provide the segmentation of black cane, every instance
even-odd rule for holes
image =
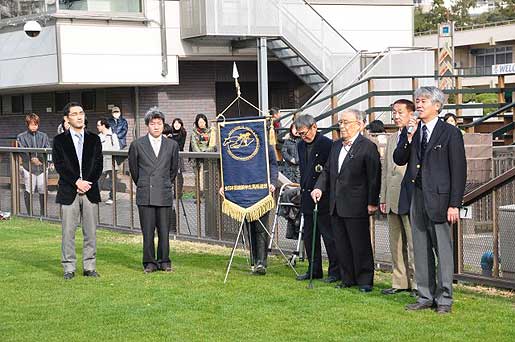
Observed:
[[[313,272],[314,262],[315,248],[316,232],[317,226],[318,206],[318,202],[315,202],[315,207],[313,211],[313,225],[312,242],[312,246],[310,264],[310,278],[308,286],[309,290],[313,288],[313,282],[312,284],[313,278]]]

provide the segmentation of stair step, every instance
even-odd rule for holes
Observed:
[[[271,48],[270,50],[274,51],[287,50],[291,50],[290,48],[286,46],[286,47]]]
[[[282,56],[277,56],[279,59],[284,60],[288,59],[301,58],[297,55],[290,55],[292,56],[288,56],[280,57]]]
[[[308,73],[302,73],[296,74],[299,76],[312,76],[319,75],[315,72],[310,72]]]
[[[289,65],[290,68],[296,68],[307,67],[310,65],[306,64],[296,64],[294,65]]]

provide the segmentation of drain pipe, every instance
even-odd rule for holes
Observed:
[[[162,70],[161,75],[165,78],[168,74],[168,67],[167,48],[166,23],[165,0],[160,0],[160,23],[161,45],[162,66]]]

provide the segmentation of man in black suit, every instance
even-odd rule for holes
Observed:
[[[317,126],[314,118],[310,115],[300,115],[295,121],[295,127],[302,140],[297,145],[299,158],[301,195],[301,212],[304,217],[304,235],[303,237],[309,264],[308,272],[297,276],[297,280],[308,280],[310,277],[309,269],[313,266],[313,279],[323,278],[321,247],[320,237],[323,237],[325,246],[329,261],[328,276],[325,281],[329,284],[340,280],[340,271],[337,259],[335,243],[331,226],[329,211],[329,196],[324,196],[318,206],[317,233],[313,238],[313,217],[314,203],[310,195],[313,188],[327,161],[332,144],[332,140],[317,132]],[[315,250],[313,260],[311,260],[313,241],[315,237]]]
[[[410,132],[404,127],[393,157],[396,164],[401,165],[408,164],[402,185],[408,190],[411,200],[410,218],[412,227],[416,275],[419,296],[416,303],[407,305],[406,310],[421,310],[436,307],[437,313],[450,313],[452,304],[453,254],[450,225],[459,220],[459,208],[462,203],[466,179],[466,160],[462,134],[457,128],[439,120],[438,115],[442,108],[445,100],[443,92],[435,87],[421,87],[415,91],[416,107],[421,122],[413,118],[409,122]],[[435,267],[435,254],[438,261]]]
[[[332,227],[335,238],[338,260],[342,274],[342,281],[338,288],[344,288],[358,285],[361,292],[371,292],[373,287],[374,267],[369,225],[369,215],[373,214],[378,208],[381,177],[381,169],[380,158],[376,145],[360,134],[363,123],[364,114],[357,109],[349,109],[342,113],[339,123],[342,138],[333,143],[329,158],[311,194],[313,199],[316,203],[329,193],[329,211],[331,215]]]
[[[71,102],[64,107],[64,113],[70,125],[70,129],[54,137],[52,154],[55,168],[59,175],[58,189],[56,198],[56,202],[61,204],[62,212],[62,263],[64,270],[64,280],[70,280],[75,276],[76,266],[75,239],[75,231],[81,220],[84,239],[83,246],[83,276],[98,277],[96,270],[96,245],[97,207],[100,200],[100,194],[98,184],[98,180],[102,173],[103,162],[102,147],[99,137],[85,129],[85,113],[79,103]]]
[[[165,120],[165,115],[156,108],[152,108],[145,115],[145,123],[148,129],[148,134],[131,143],[129,150],[129,166],[132,178],[137,187],[136,200],[138,208],[143,239],[143,265],[145,273],[150,273],[159,269],[168,272],[173,272],[169,255],[169,235],[171,206],[173,205],[173,198],[172,185],[178,172],[179,154],[179,145],[172,139],[165,138],[162,134]],[[154,234],[156,228],[158,233],[158,241],[157,258],[155,253]]]

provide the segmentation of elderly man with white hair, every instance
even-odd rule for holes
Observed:
[[[364,113],[355,109],[348,109],[343,112],[339,122],[341,138],[333,143],[328,160],[311,193],[313,199],[316,203],[324,196],[329,196],[329,210],[336,247],[338,261],[341,272],[341,283],[337,288],[345,288],[357,285],[360,291],[365,293],[372,291],[374,274],[374,266],[369,227],[369,216],[378,210],[381,178],[381,169],[380,158],[377,147],[374,143],[360,134],[363,125]]]
[[[406,306],[407,310],[421,310],[435,308],[438,313],[445,314],[451,312],[452,300],[452,284],[454,267],[450,225],[459,221],[459,208],[462,203],[465,186],[467,170],[463,138],[459,129],[440,120],[438,114],[442,109],[445,99],[443,92],[435,87],[420,87],[415,92],[415,102],[419,117],[410,119],[408,126],[402,130],[393,158],[397,165],[408,165],[402,184],[411,192],[410,218],[412,229],[416,275],[419,296],[417,302]]]

